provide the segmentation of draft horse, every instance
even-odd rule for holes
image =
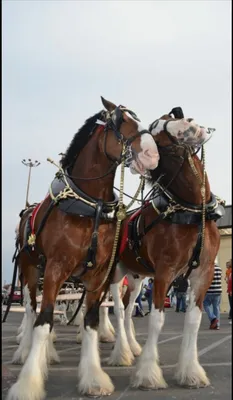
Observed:
[[[44,380],[47,374],[48,362],[58,361],[58,356],[52,342],[53,311],[56,298],[64,282],[71,276],[78,277],[87,288],[86,311],[80,363],[78,368],[79,392],[91,395],[107,395],[113,391],[114,387],[109,377],[101,368],[97,340],[98,316],[102,293],[107,291],[109,284],[108,276],[112,273],[108,270],[116,229],[116,212],[119,204],[113,192],[114,179],[117,166],[123,161],[141,174],[150,169],[156,168],[158,163],[158,153],[156,144],[150,132],[142,127],[136,115],[131,111],[122,106],[117,106],[102,98],[102,102],[107,111],[102,111],[87,120],[83,127],[76,134],[61,161],[61,168],[56,176],[44,201],[31,214],[31,209],[26,210],[22,216],[19,229],[20,250],[18,258],[19,267],[23,275],[28,300],[26,306],[26,328],[18,349],[14,356],[14,362],[25,363],[16,382],[8,393],[7,400],[40,400],[45,397]],[[36,293],[38,273],[36,265],[44,266],[44,276],[43,295],[40,313],[36,319]],[[29,227],[32,233],[28,237]],[[28,238],[26,245],[24,238]]]
[[[152,186],[152,191],[149,199],[135,214],[131,213],[123,223],[122,230],[122,243],[120,251],[120,261],[118,267],[124,275],[128,271],[139,275],[135,282],[135,290],[131,292],[130,302],[126,310],[125,333],[124,328],[124,308],[119,296],[119,284],[111,285],[111,290],[116,306],[116,313],[118,320],[118,334],[114,349],[109,360],[110,365],[130,365],[135,355],[140,355],[136,364],[136,369],[133,379],[133,386],[149,389],[161,389],[167,387],[160,365],[157,346],[159,335],[164,324],[164,300],[170,286],[175,278],[182,273],[189,277],[191,286],[191,293],[189,305],[185,317],[183,336],[175,377],[179,384],[197,387],[209,385],[209,380],[198,359],[197,340],[202,314],[202,307],[205,294],[212,280],[214,271],[214,261],[219,248],[220,236],[215,221],[224,214],[224,209],[217,198],[211,193],[208,179],[205,169],[204,158],[199,159],[197,151],[210,135],[201,126],[195,131],[191,129],[184,134],[179,130],[171,134],[172,126],[178,118],[172,120],[171,115],[165,115],[150,125],[150,129],[159,150],[160,158],[158,168],[151,171],[148,181]],[[153,292],[153,304],[149,319],[149,328],[147,341],[142,350],[135,337],[131,318],[135,300],[139,293],[143,276],[149,276],[154,278]],[[195,122],[189,119],[194,128]]]

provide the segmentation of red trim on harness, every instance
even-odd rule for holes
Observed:
[[[142,208],[136,211],[136,212],[131,215],[124,229],[124,231],[122,237],[120,246],[119,255],[121,255],[125,249],[128,242],[128,224],[134,220],[142,211]],[[143,208],[147,206],[149,204],[149,200],[148,202],[146,202],[144,207]]]
[[[34,229],[35,220],[38,212],[40,208],[44,202],[50,195],[48,194],[43,201],[36,206],[33,211],[31,217],[30,221],[31,231],[32,234],[35,234]]]

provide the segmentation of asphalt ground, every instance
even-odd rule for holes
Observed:
[[[209,330],[209,322],[205,312],[203,315],[198,342],[199,359],[206,372],[212,384],[207,388],[191,389],[178,386],[173,377],[175,370],[181,341],[184,318],[184,313],[177,313],[172,309],[166,309],[165,324],[159,339],[159,352],[161,365],[164,373],[164,377],[168,385],[167,389],[156,391],[143,391],[131,388],[130,383],[130,377],[135,367],[111,367],[107,365],[107,360],[113,345],[112,343],[101,343],[100,346],[102,366],[112,379],[115,386],[115,392],[108,398],[112,400],[171,400],[175,399],[184,400],[230,400],[232,396],[231,376],[232,378],[231,361],[232,347],[231,343],[232,331],[226,314],[221,314],[221,325],[220,330]],[[61,364],[49,366],[49,377],[46,383],[47,399],[61,399],[66,400],[85,399],[85,396],[79,395],[77,388],[77,370],[80,354],[81,345],[75,342],[77,326],[62,326],[55,322],[55,330],[57,335],[56,348],[61,359]],[[10,312],[7,321],[2,326],[2,398],[5,399],[8,389],[16,380],[22,366],[11,364],[12,356],[17,347],[16,340],[16,332],[24,314]],[[145,343],[147,335],[148,317],[134,318],[134,322],[138,340],[141,345]],[[111,322],[116,326],[114,315],[110,315]]]

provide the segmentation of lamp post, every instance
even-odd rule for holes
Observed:
[[[27,187],[26,198],[26,202],[25,207],[27,208],[29,206],[28,199],[30,183],[31,173],[31,169],[32,167],[36,167],[40,165],[40,162],[36,160],[34,161],[36,162],[32,162],[32,160],[30,159],[27,160],[23,159],[22,162],[25,166],[29,167],[29,171]]]

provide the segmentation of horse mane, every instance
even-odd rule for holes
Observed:
[[[93,116],[87,119],[84,124],[78,131],[73,138],[70,144],[60,162],[62,169],[66,169],[73,166],[76,159],[80,152],[88,142],[92,134],[94,129],[96,126],[96,120],[98,119],[103,121],[104,117],[104,111],[99,112]]]

